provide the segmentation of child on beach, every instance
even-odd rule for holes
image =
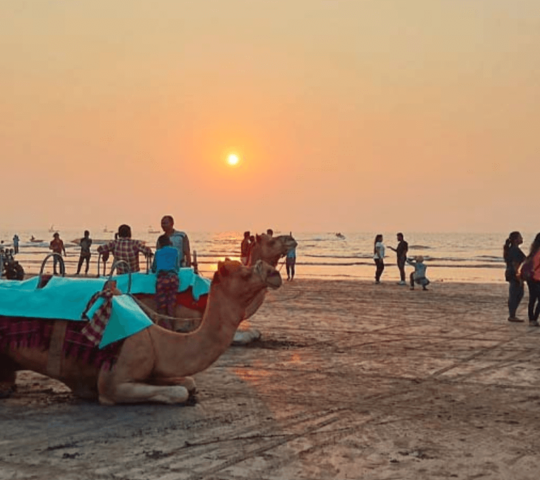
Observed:
[[[156,280],[156,300],[158,313],[174,316],[176,301],[176,296],[179,286],[179,279],[178,275],[179,267],[179,254],[177,248],[174,247],[168,235],[164,234],[159,237],[157,243],[158,249],[155,254],[152,267],[152,271],[157,273]]]
[[[414,290],[415,283],[422,286],[422,290],[427,290],[427,286],[430,282],[426,276],[426,271],[427,267],[424,263],[424,259],[422,255],[413,257],[415,259],[407,258],[406,262],[410,265],[414,267],[415,271],[410,274],[410,289]]]

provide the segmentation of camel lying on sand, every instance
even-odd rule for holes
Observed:
[[[115,364],[111,369],[101,368],[62,353],[57,371],[51,375],[51,348],[11,345],[0,351],[0,391],[6,396],[14,389],[17,370],[31,370],[58,379],[71,388],[74,394],[82,398],[99,399],[100,403],[109,405],[123,403],[154,402],[172,404],[185,402],[196,386],[191,376],[208,368],[229,347],[238,326],[245,316],[246,308],[260,292],[269,288],[278,288],[282,282],[278,270],[261,260],[252,267],[246,267],[235,261],[220,262],[211,284],[208,302],[200,327],[196,331],[187,334],[173,332],[156,325],[152,325],[122,341]],[[65,320],[51,320],[52,328],[59,322]]]
[[[141,307],[154,322],[166,328],[181,332],[189,332],[195,330],[201,322],[203,312],[176,304],[175,318],[166,318],[155,313],[157,309],[155,300],[147,296],[143,296],[137,299]],[[247,266],[254,266],[257,261],[261,260],[275,267],[280,259],[297,246],[297,243],[293,237],[289,235],[284,235],[273,237],[264,234],[256,236],[256,240],[251,248]],[[253,329],[238,330],[234,335],[233,344],[238,345],[243,345],[260,338],[260,331]],[[262,290],[253,300],[247,308],[245,320],[249,318],[260,308],[264,300],[266,292]]]

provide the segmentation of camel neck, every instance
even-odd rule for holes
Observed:
[[[244,315],[245,307],[240,306],[237,300],[229,298],[223,293],[219,287],[212,286],[208,304],[200,327],[194,332],[186,334],[172,332],[159,328],[153,329],[152,336],[160,337],[154,339],[157,354],[156,369],[158,374],[174,377],[189,376],[206,369],[219,358],[231,343],[237,328]]]

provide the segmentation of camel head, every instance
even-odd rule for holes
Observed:
[[[261,234],[256,236],[255,242],[251,249],[249,264],[254,265],[258,260],[262,260],[275,267],[281,257],[285,256],[288,252],[296,247],[297,243],[291,235],[283,235],[272,237],[265,234]]]
[[[282,280],[278,271],[273,267],[267,263],[260,260],[253,266],[249,267],[243,266],[240,262],[227,259],[218,263],[218,269],[214,275],[212,282],[212,288],[218,287],[228,295],[239,300],[243,307],[247,306],[259,292],[267,288],[278,289],[282,284]]]

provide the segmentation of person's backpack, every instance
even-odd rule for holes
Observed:
[[[531,281],[533,280],[534,272],[534,264],[532,256],[531,258],[528,258],[521,264],[518,275],[521,280],[526,281]]]

